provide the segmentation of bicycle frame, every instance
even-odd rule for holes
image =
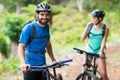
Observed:
[[[57,77],[56,68],[52,68],[53,70],[52,70],[52,73],[49,70],[48,71],[46,71],[46,78],[47,78],[47,80],[53,79],[53,80],[57,80],[56,76]],[[52,74],[52,73],[54,73]]]
[[[99,56],[100,55],[96,54],[89,53],[83,50],[77,48],[73,48],[75,51],[76,49],[78,53],[82,54],[86,54],[86,62],[84,66],[87,65],[85,66],[89,66],[87,70],[86,70],[82,73],[77,76],[76,80],[81,80],[79,79],[84,80],[85,80],[84,76],[87,75],[88,76],[87,80],[101,80],[103,80],[99,78],[96,76],[96,72],[97,73],[101,76],[100,72],[97,70],[96,58],[99,58]],[[93,57],[92,62],[93,60],[93,64],[89,61],[88,57],[89,55]],[[91,67],[93,71],[91,73],[89,70]],[[92,78],[93,79],[91,79],[91,78]]]
[[[27,67],[27,71],[43,71],[43,76],[47,76],[46,77],[46,79],[49,80],[62,80],[62,77],[59,73],[59,76],[57,75],[56,68],[59,68],[65,65],[69,65],[64,63],[70,62],[73,60],[71,59],[67,59],[69,60],[65,60],[54,63],[50,65],[38,66],[31,66]],[[50,67],[52,70],[52,72],[49,71]],[[19,68],[18,68],[19,70],[21,69]],[[45,75],[44,74],[45,72]],[[61,79],[58,79],[59,78]]]

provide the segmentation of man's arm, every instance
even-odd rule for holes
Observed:
[[[18,48],[18,54],[21,64],[25,64],[24,52],[25,46],[23,43],[19,43]]]
[[[55,60],[52,49],[52,46],[50,40],[47,42],[47,47],[46,47],[48,54],[53,62],[54,59]]]
[[[25,48],[25,44],[21,43],[19,43],[18,48],[18,55],[21,63],[20,68],[21,71],[26,71],[26,67],[28,66],[25,61],[25,55],[24,57]]]

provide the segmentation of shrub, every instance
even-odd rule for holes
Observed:
[[[6,59],[8,57],[10,49],[10,39],[6,36],[2,34],[0,34],[0,52]]]
[[[7,29],[6,33],[10,38],[12,41],[17,42],[18,42],[19,37],[23,27],[23,25],[25,22],[30,20],[30,18],[28,18],[28,16],[22,14],[20,15],[14,14],[10,14],[8,15],[7,15],[5,24],[6,24]]]

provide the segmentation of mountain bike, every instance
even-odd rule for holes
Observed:
[[[81,54],[85,54],[86,56],[85,65],[84,63],[83,67],[86,66],[89,68],[85,70],[76,77],[76,80],[103,80],[98,70],[97,69],[96,59],[101,57],[98,55],[100,54],[97,54],[89,53],[85,51],[78,48],[72,48],[75,50],[79,53]],[[88,58],[89,56],[93,57],[92,61],[93,59],[93,63],[90,62]],[[96,74],[97,74],[97,75],[96,76]]]
[[[65,63],[72,62],[72,59],[66,59],[68,60],[64,60],[51,64],[51,65],[37,66],[31,66],[27,67],[27,71],[39,71],[43,70],[43,76],[46,76],[46,80],[63,80],[62,75],[59,73],[57,73],[56,68],[61,68],[61,67],[66,65],[67,66],[69,65]],[[17,69],[20,70],[20,68]],[[49,70],[52,69],[52,71]]]

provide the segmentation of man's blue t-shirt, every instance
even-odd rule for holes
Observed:
[[[40,66],[46,64],[45,58],[45,54],[46,50],[45,50],[47,43],[48,42],[50,37],[49,30],[49,25],[47,24],[46,23],[45,27],[41,27],[37,22],[38,21],[33,21],[33,22],[26,25],[25,26],[22,31],[19,41],[21,43],[27,44],[25,50],[25,57],[26,63],[31,65],[34,66],[38,66],[38,65]],[[32,24],[34,24],[36,29],[36,35],[34,39],[29,43],[28,42],[32,34]]]

